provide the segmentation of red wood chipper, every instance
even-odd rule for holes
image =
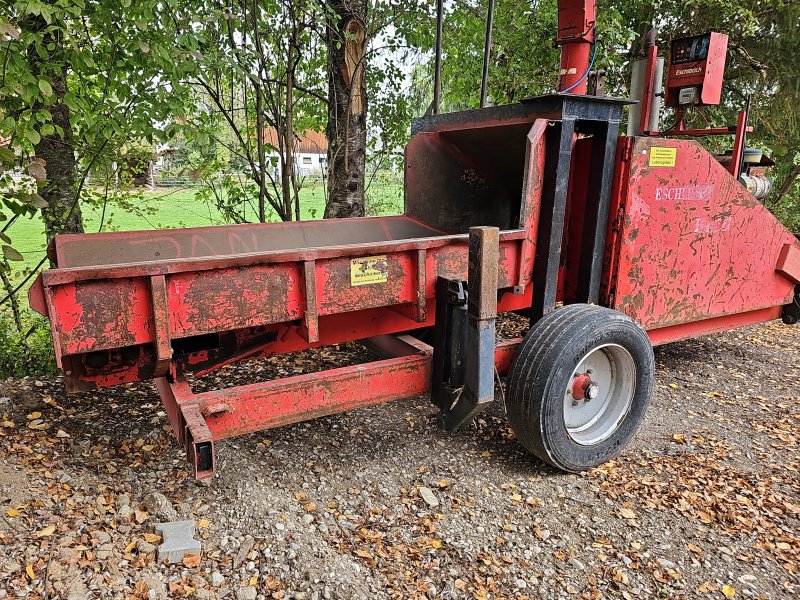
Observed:
[[[405,214],[389,217],[57,236],[49,250],[54,267],[41,273],[30,291],[30,305],[50,319],[56,356],[70,390],[88,390],[154,378],[175,434],[200,479],[215,473],[214,441],[429,391],[448,431],[463,426],[494,399],[496,377],[507,374],[506,413],[519,440],[541,459],[568,472],[588,469],[613,457],[634,436],[646,410],[654,381],[653,345],[783,317],[786,324],[800,320],[800,243],[758,201],[769,189],[766,156],[746,151],[747,111],[742,112],[736,126],[695,130],[683,126],[686,112],[720,101],[727,37],[714,33],[673,41],[666,69],[651,38],[634,70],[635,97],[642,100],[629,113],[629,136],[618,132],[628,100],[602,97],[599,73],[593,74],[594,95],[585,94],[596,47],[594,2],[561,2],[557,42],[562,48],[559,94],[449,114],[438,114],[441,33],[436,54],[437,73],[432,114],[415,120],[405,156]],[[353,340],[362,340],[383,357],[375,362],[226,389],[194,393],[186,376],[202,376],[232,363]],[[496,342],[495,317],[512,311],[531,319],[525,338]],[[692,138],[701,135],[732,135],[733,151],[716,157]],[[658,119],[661,97],[675,110],[675,125],[659,135]],[[427,331],[431,346],[413,336]],[[661,73],[667,71],[666,91],[662,91]]]

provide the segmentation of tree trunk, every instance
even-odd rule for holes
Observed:
[[[47,179],[40,194],[49,205],[42,210],[48,244],[55,235],[63,233],[84,233],[80,205],[77,196],[77,165],[75,157],[73,134],[71,129],[70,110],[64,101],[67,91],[67,75],[65,70],[48,69],[39,55],[32,49],[27,57],[33,74],[49,78],[52,89],[54,102],[46,107],[52,115],[52,124],[57,131],[60,127],[64,135],[59,135],[58,131],[48,135],[42,135],[40,141],[34,147],[36,157],[44,160]],[[62,52],[62,40],[50,33],[44,35],[42,46],[46,48],[51,44],[56,48],[51,51],[51,59]],[[42,29],[47,27],[44,19],[36,16],[33,25]]]
[[[326,30],[328,55],[329,101],[327,136],[329,141],[328,160],[328,196],[324,218],[356,217],[364,215],[365,174],[367,98],[364,84],[366,43],[365,23],[367,11],[367,0],[329,0],[329,6],[332,12],[328,19]]]

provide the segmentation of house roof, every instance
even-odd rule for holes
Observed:
[[[318,154],[325,154],[328,150],[328,140],[324,134],[311,130],[307,130],[300,134],[295,133],[296,146],[296,150],[301,153]],[[278,139],[276,131],[274,128],[265,129],[264,136],[264,142],[276,147],[278,146]]]

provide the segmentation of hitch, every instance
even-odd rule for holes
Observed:
[[[446,299],[437,303],[434,336],[431,393],[432,401],[440,410],[440,422],[445,430],[454,431],[470,421],[494,400],[495,352],[495,324],[497,312],[497,296],[499,248],[499,229],[495,227],[475,227],[470,229],[468,282],[438,277],[436,286],[437,298]]]

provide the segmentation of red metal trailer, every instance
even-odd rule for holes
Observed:
[[[405,215],[390,217],[58,236],[49,250],[55,267],[42,272],[29,293],[32,307],[50,318],[57,360],[70,390],[95,389],[154,378],[173,429],[199,478],[214,473],[213,441],[354,408],[429,392],[448,430],[462,426],[494,399],[496,377],[507,374],[506,412],[517,436],[535,455],[560,468],[576,472],[600,464],[624,448],[641,422],[653,386],[653,345],[782,317],[788,324],[800,319],[800,244],[739,181],[743,169],[727,167],[691,138],[617,135],[626,100],[557,93],[511,105],[423,117],[415,121],[405,160]],[[261,358],[351,340],[362,340],[384,357],[371,363],[204,393],[193,393],[186,375],[201,376],[237,361]],[[495,342],[496,314],[516,311],[532,321],[526,338]],[[413,335],[432,330],[432,346]]]

